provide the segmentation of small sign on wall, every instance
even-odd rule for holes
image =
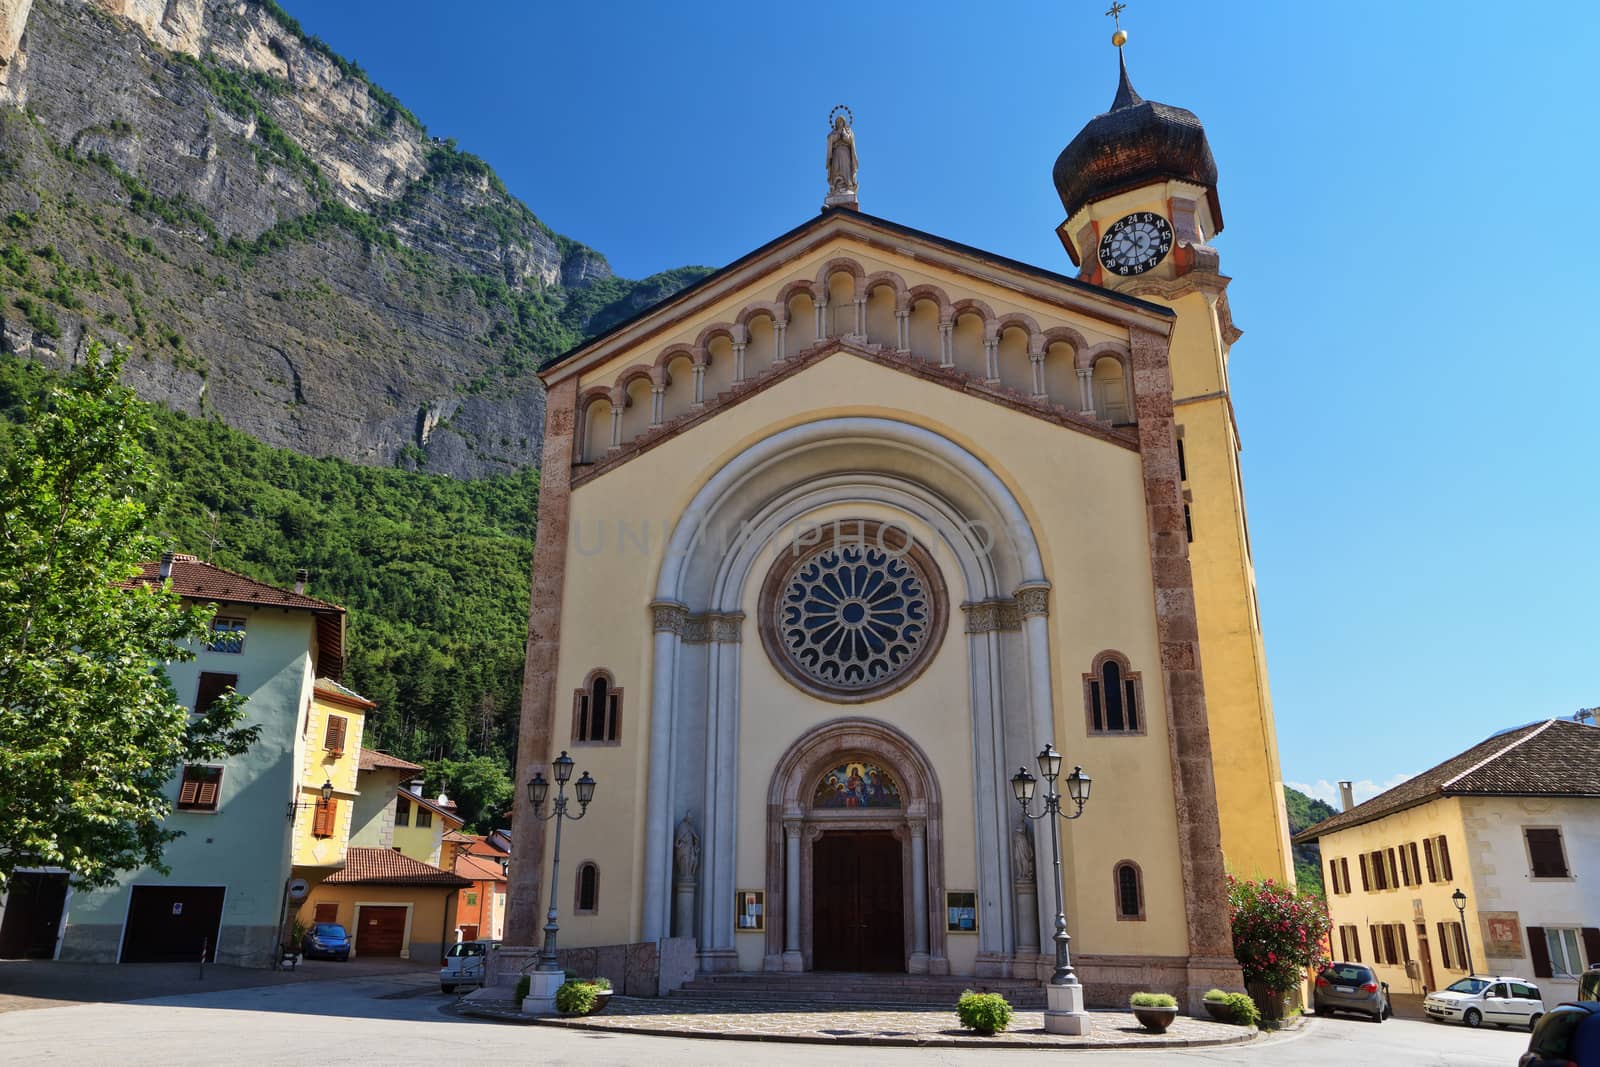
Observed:
[[[764,892],[759,890],[738,890],[736,894],[736,926],[738,931],[745,932],[764,931]]]
[[[971,891],[947,891],[947,928],[948,932],[973,933],[977,932],[976,893]]]

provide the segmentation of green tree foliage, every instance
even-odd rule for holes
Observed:
[[[49,865],[71,868],[79,885],[102,886],[138,865],[160,868],[163,846],[178,835],[162,826],[171,806],[165,788],[178,764],[241,753],[257,738],[257,727],[239,728],[244,700],[232,694],[192,722],[159,665],[194,658],[192,643],[206,636],[213,609],[184,606],[171,591],[127,584],[160,549],[150,534],[150,509],[135,493],[156,483],[142,443],[149,412],[117,379],[122,359],[94,345],[84,365],[54,389],[35,392],[16,428],[0,438],[0,789],[5,817],[0,820],[0,889],[18,866]]]
[[[1290,837],[1306,828],[1330,818],[1338,813],[1329,805],[1286,785],[1284,789]],[[1323,873],[1319,846],[1315,844],[1293,845],[1297,887],[1325,897]]]
[[[483,833],[507,821],[514,792],[514,786],[505,761],[495,756],[481,755],[464,760],[436,760],[425,765],[425,793],[432,797],[443,791],[454,801],[465,824],[463,828],[467,833]]]
[[[190,418],[154,405],[131,403],[145,424],[152,474],[124,484],[150,486],[166,495],[158,546],[193,554],[275,585],[290,585],[299,566],[312,571],[308,592],[348,608],[346,683],[379,704],[369,718],[365,744],[418,762],[492,755],[508,767],[514,759],[538,484],[537,472],[527,471],[475,481],[312,458],[270,447],[214,421]],[[35,363],[0,355],[0,430],[50,378]]]

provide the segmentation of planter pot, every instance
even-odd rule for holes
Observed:
[[[1250,983],[1247,988],[1259,1011],[1263,1020],[1270,1021],[1281,1021],[1284,1016],[1284,1008],[1285,994],[1270,988],[1260,983]]]
[[[604,990],[597,993],[593,1007],[589,1013],[591,1015],[598,1014],[604,1010],[608,1004],[613,994],[613,990]]]
[[[1162,1032],[1166,1031],[1178,1014],[1178,1008],[1174,1007],[1134,1007],[1132,1011],[1138,1021],[1145,1027],[1154,1032]]]
[[[1225,1001],[1208,1000],[1203,1002],[1207,1014],[1215,1021],[1231,1024],[1236,1023],[1237,1017],[1232,1005]]]

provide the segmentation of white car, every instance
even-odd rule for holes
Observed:
[[[459,985],[480,985],[484,982],[486,963],[490,947],[499,944],[499,940],[475,940],[455,943],[447,950],[440,974],[441,991],[452,994]]]
[[[1436,1021],[1458,1021],[1471,1028],[1476,1028],[1486,1023],[1503,1027],[1514,1026],[1533,1029],[1545,1012],[1539,988],[1521,978],[1473,976],[1456,982],[1445,989],[1428,994],[1424,1001],[1424,1009],[1429,1019]]]

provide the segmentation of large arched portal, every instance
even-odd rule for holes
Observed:
[[[769,970],[832,970],[948,973],[944,924],[939,921],[944,867],[940,793],[932,763],[914,741],[890,725],[868,719],[844,718],[822,724],[796,740],[776,766],[767,798],[767,898],[774,920],[767,925],[765,966]]]

